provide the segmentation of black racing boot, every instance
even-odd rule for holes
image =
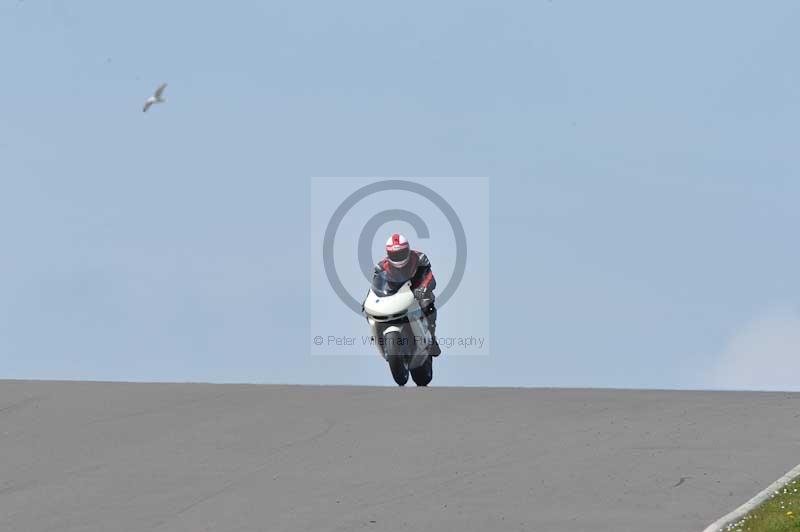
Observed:
[[[435,334],[431,333],[432,335],[432,342],[428,349],[429,354],[433,357],[437,357],[441,354],[441,350],[437,340]]]
[[[428,347],[428,353],[433,357],[437,357],[442,353],[435,333],[436,329],[436,322],[437,312],[435,307],[432,303],[425,312],[428,323],[428,330],[431,336],[431,343]]]

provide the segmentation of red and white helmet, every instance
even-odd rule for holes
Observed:
[[[395,233],[387,240],[386,247],[387,257],[391,265],[397,268],[403,267],[409,262],[410,254],[410,245],[406,238],[401,234]]]

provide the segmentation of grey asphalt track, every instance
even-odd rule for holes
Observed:
[[[404,531],[672,531],[697,531],[740,504],[800,462],[800,394],[588,390],[313,387],[238,385],[89,383],[0,381],[0,530],[25,532],[130,531]]]

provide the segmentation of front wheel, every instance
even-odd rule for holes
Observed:
[[[395,331],[389,333],[384,336],[385,343],[384,348],[386,354],[386,358],[390,368],[393,378],[399,386],[403,386],[407,383],[409,375],[409,371],[404,362],[405,350],[400,332]]]

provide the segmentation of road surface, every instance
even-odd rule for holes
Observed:
[[[746,500],[799,462],[800,394],[535,389],[311,387],[291,386],[0,381],[0,530],[26,532],[186,531],[242,532],[251,531],[530,531],[553,532],[697,531]]]

